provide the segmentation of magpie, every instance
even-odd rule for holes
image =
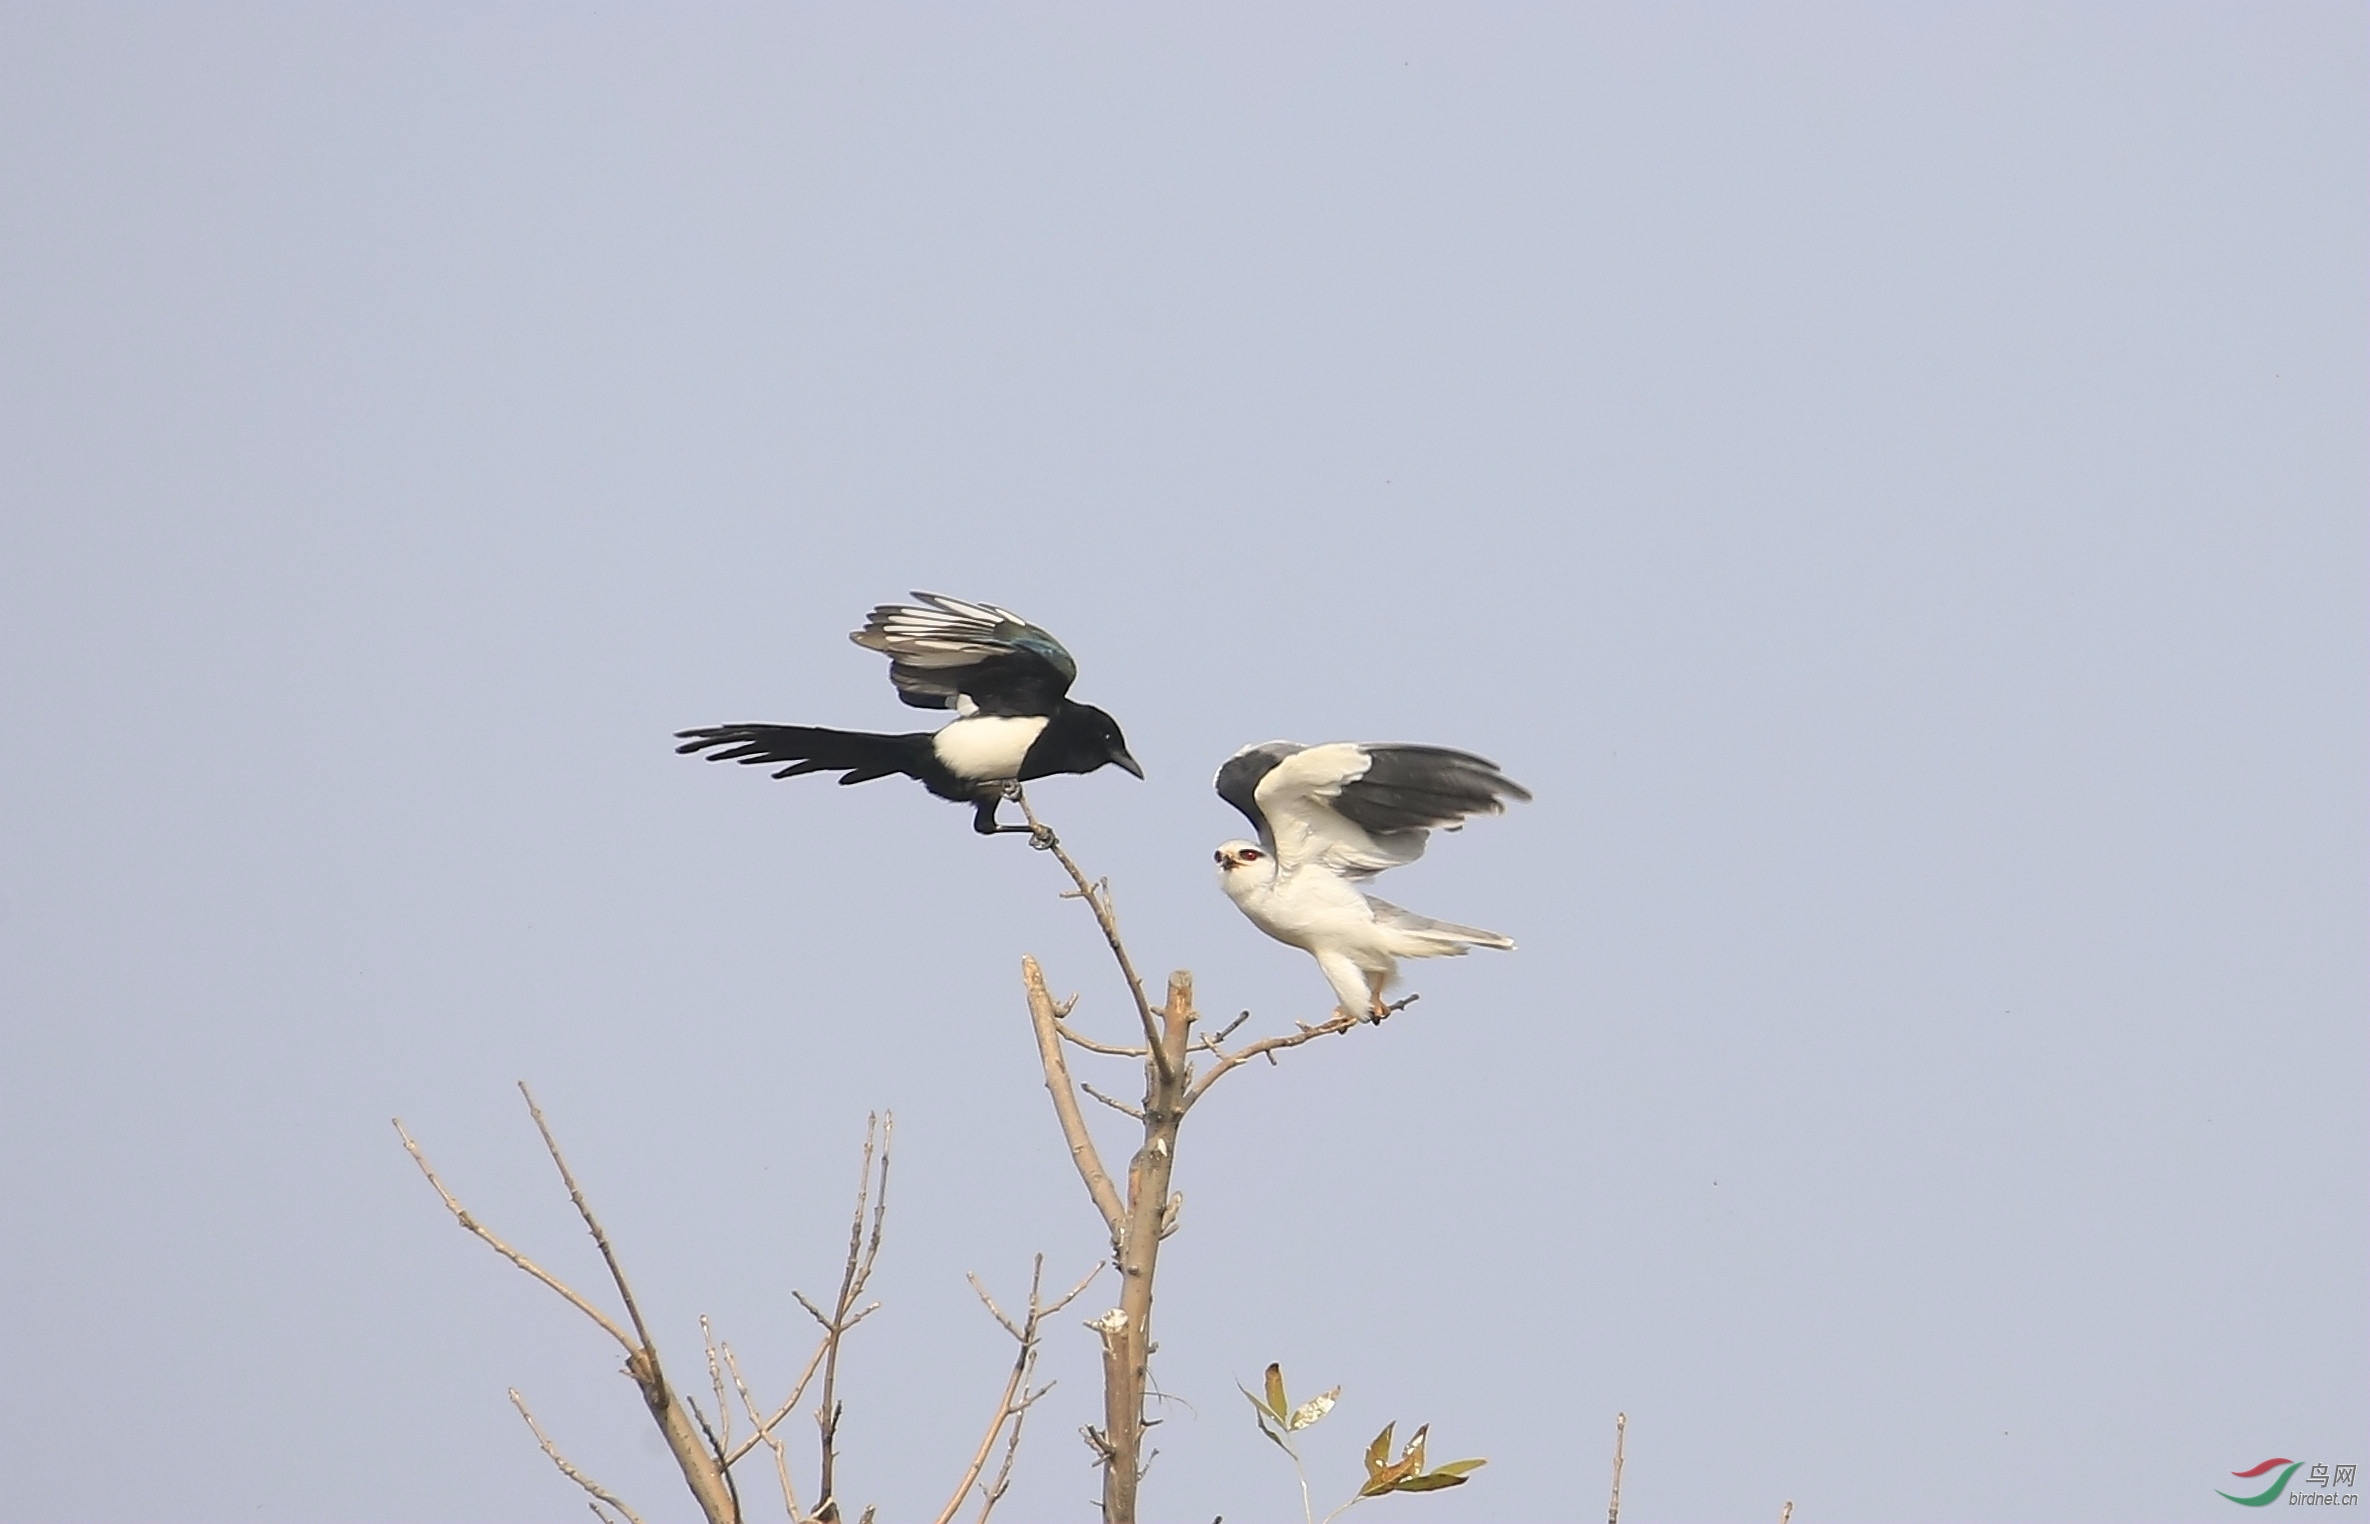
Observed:
[[[1382,999],[1402,957],[1462,956],[1473,946],[1511,951],[1515,944],[1502,934],[1424,917],[1363,893],[1356,884],[1421,856],[1430,828],[1458,829],[1466,816],[1502,812],[1508,799],[1527,800],[1532,796],[1484,757],[1436,746],[1340,742],[1308,747],[1286,740],[1245,746],[1216,774],[1216,792],[1250,821],[1260,840],[1225,842],[1215,853],[1222,888],[1251,922],[1272,938],[1311,953],[1347,1016],[1381,1020],[1389,1011]]]
[[[1065,697],[1078,672],[1074,658],[1051,634],[1003,608],[916,591],[918,606],[881,604],[850,637],[856,644],[889,655],[891,682],[907,706],[952,710],[959,717],[934,732],[879,734],[800,726],[737,724],[680,731],[678,753],[752,765],[787,763],[773,777],[840,770],[842,786],[894,775],[913,777],[939,798],[973,805],[975,830],[982,834],[1028,832],[1029,826],[998,824],[998,806],[1020,782],[1063,773],[1087,774],[1109,763],[1144,777],[1110,714]]]

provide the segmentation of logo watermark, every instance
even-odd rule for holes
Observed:
[[[2313,1463],[2306,1472],[2305,1484],[2296,1491],[2287,1490],[2299,1470],[2305,1470],[2305,1463],[2275,1456],[2231,1475],[2244,1481],[2272,1477],[2263,1491],[2247,1496],[2216,1489],[2219,1495],[2241,1506],[2256,1508],[2271,1506],[2284,1496],[2288,1505],[2359,1506],[2359,1497],[2350,1490],[2355,1486],[2357,1468],[2355,1464]]]

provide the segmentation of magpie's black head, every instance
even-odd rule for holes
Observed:
[[[1144,777],[1143,769],[1129,752],[1119,726],[1107,713],[1091,705],[1079,705],[1080,731],[1097,750],[1094,768],[1108,763],[1116,765],[1140,778]]]

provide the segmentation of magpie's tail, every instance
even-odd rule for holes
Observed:
[[[841,785],[861,783],[892,775],[911,776],[930,785],[944,769],[936,766],[930,732],[896,735],[851,732],[815,727],[745,724],[678,731],[679,754],[704,754],[710,761],[733,761],[748,765],[787,763],[772,774],[778,779],[813,772],[842,771]]]

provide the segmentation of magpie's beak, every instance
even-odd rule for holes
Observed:
[[[1122,746],[1112,754],[1108,760],[1141,779],[1145,777],[1142,767]]]

